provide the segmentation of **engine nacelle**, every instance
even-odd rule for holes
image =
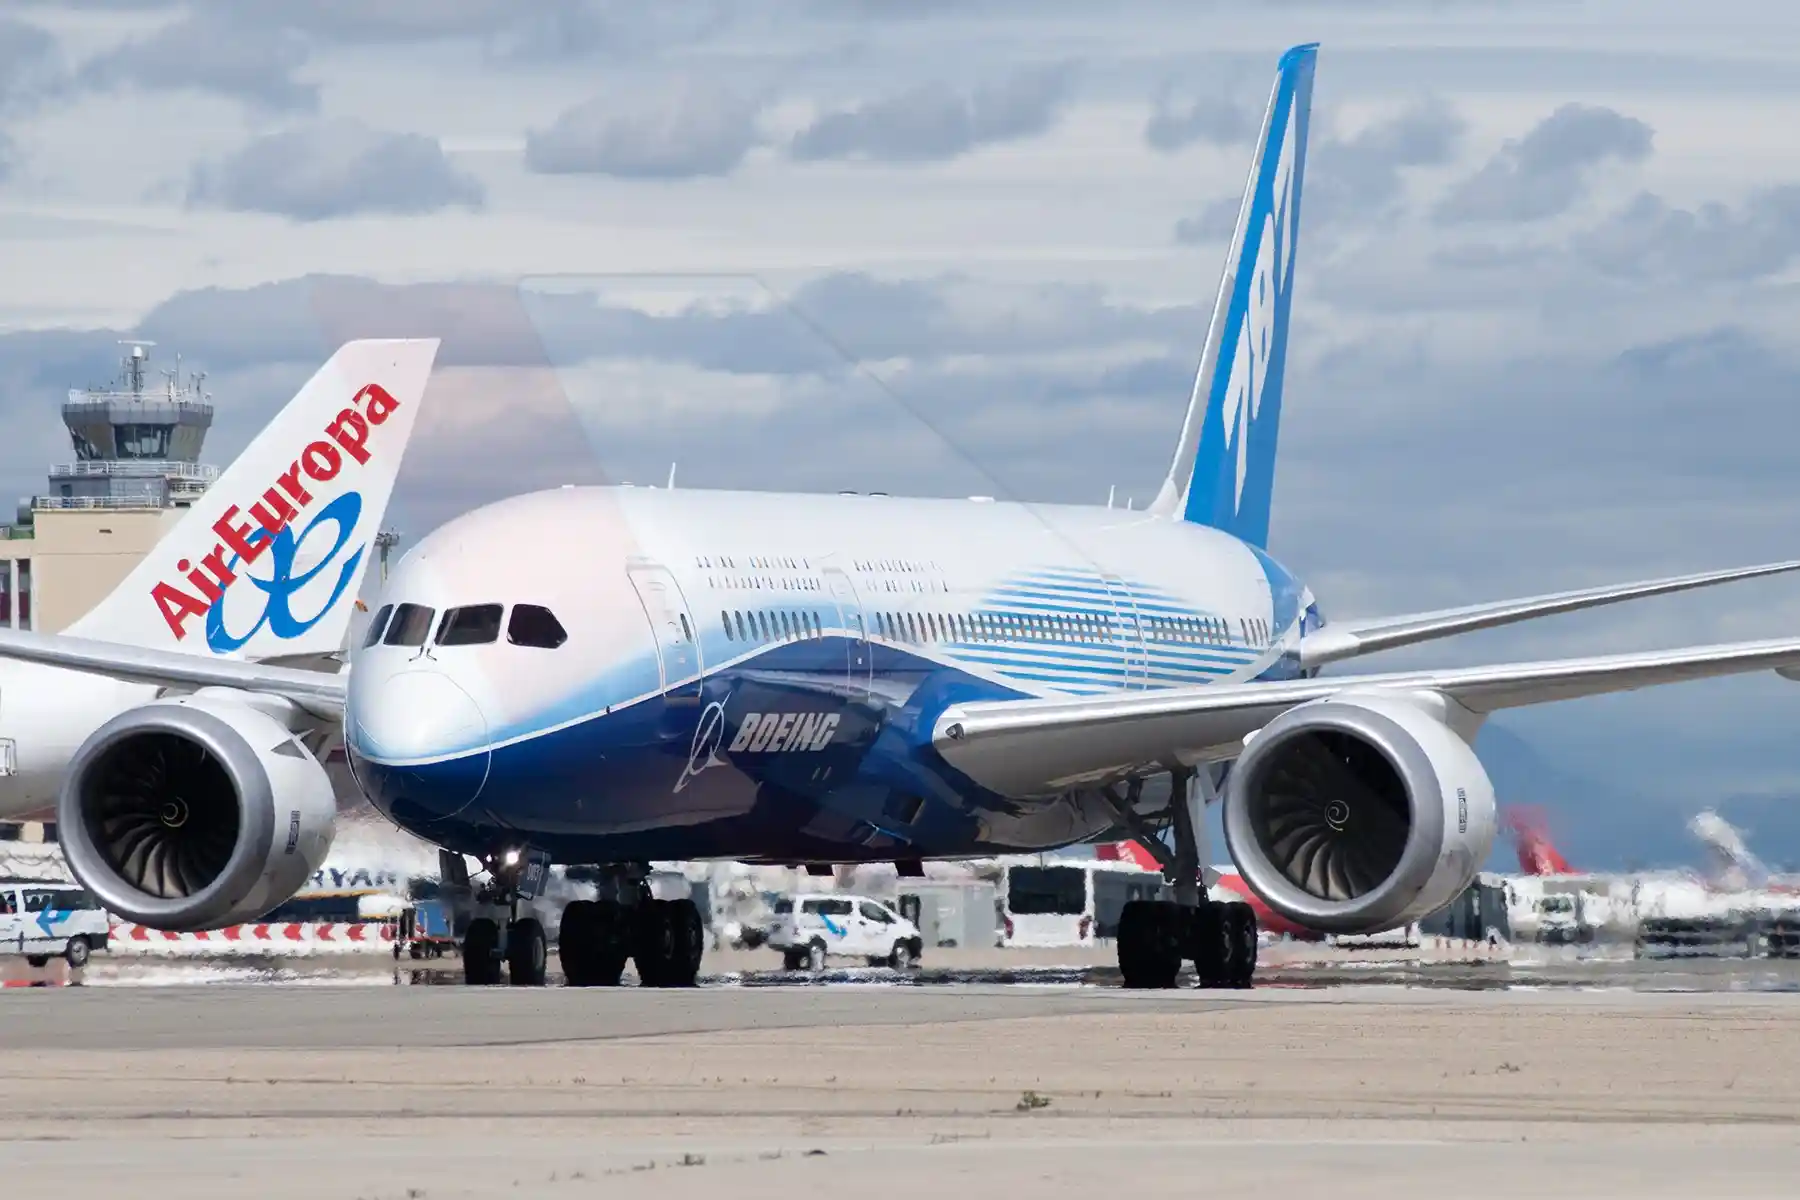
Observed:
[[[1245,881],[1275,912],[1322,932],[1369,933],[1400,927],[1442,907],[1468,886],[1488,856],[1495,836],[1495,801],[1491,780],[1466,741],[1422,708],[1390,695],[1349,694],[1293,708],[1269,723],[1249,743],[1227,779],[1222,822],[1230,852]]]
[[[184,931],[218,928],[253,919],[290,898],[323,862],[330,847],[336,804],[324,766],[281,722],[251,706],[228,698],[188,696],[155,701],[118,715],[90,736],[74,755],[57,802],[59,834],[71,871],[105,908],[124,919],[158,929]]]

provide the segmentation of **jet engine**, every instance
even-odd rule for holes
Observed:
[[[1492,782],[1465,740],[1422,707],[1392,696],[1350,694],[1299,706],[1280,715],[1252,738],[1230,773],[1223,802],[1223,827],[1231,855],[1248,885],[1276,912],[1322,932],[1371,933],[1403,926],[1446,905],[1471,882],[1491,849],[1496,827]]]
[[[324,767],[281,721],[254,706],[254,699],[201,695],[158,700],[118,715],[90,736],[73,757],[58,800],[59,835],[72,872],[105,908],[124,919],[158,929],[192,931],[224,927],[258,917],[291,897],[323,862],[332,840],[336,801]]]

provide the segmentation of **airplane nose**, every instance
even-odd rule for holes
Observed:
[[[357,749],[367,758],[391,764],[408,763],[471,752],[486,745],[487,725],[481,710],[469,693],[443,672],[429,669],[414,669],[391,676],[363,695],[353,714]]]
[[[377,809],[403,824],[427,825],[456,816],[478,797],[485,783],[489,764],[488,727],[483,713],[471,695],[453,679],[436,669],[416,668],[379,679],[352,680],[347,729],[352,770],[362,791]]]

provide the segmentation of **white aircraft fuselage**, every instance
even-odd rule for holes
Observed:
[[[1298,639],[1320,621],[1310,593],[1266,553],[1208,526],[1121,509],[852,495],[808,495],[608,487],[568,488],[520,496],[468,513],[424,539],[394,568],[372,627],[384,640],[353,651],[345,729],[353,767],[370,800],[406,829],[472,855],[523,841],[568,862],[710,857],[781,861],[857,861],[964,856],[1059,847],[1112,829],[1117,816],[1081,785],[1049,795],[999,796],[948,767],[930,746],[933,721],[948,704],[976,699],[1073,696],[1298,676]],[[567,638],[555,646],[514,644],[511,633],[518,604],[547,608]],[[504,619],[488,612],[478,642],[441,645],[454,610],[503,605]],[[431,610],[404,638],[393,614],[399,604]]]

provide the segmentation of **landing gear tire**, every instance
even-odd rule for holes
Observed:
[[[500,983],[501,965],[499,950],[499,925],[490,918],[475,918],[469,924],[464,936],[462,951],[465,984],[476,986],[489,986]]]
[[[1217,906],[1224,910],[1224,923],[1232,950],[1232,955],[1224,986],[1243,989],[1252,987],[1259,951],[1257,919],[1254,910],[1248,903],[1229,902]]]
[[[534,918],[523,918],[509,923],[506,954],[509,982],[514,986],[542,987],[547,980],[547,941],[543,925]]]
[[[697,908],[690,899],[668,901],[645,899],[637,909],[633,953],[641,984],[650,987],[692,987],[696,981],[704,949],[704,928]]]
[[[64,958],[71,969],[78,970],[84,967],[89,960],[91,947],[85,938],[76,937],[70,940],[65,947]]]
[[[629,915],[617,902],[579,900],[568,903],[564,911],[559,936],[559,956],[567,985],[575,987],[613,987],[618,985],[630,953],[629,937]]]
[[[1192,911],[1188,955],[1193,962],[1199,985],[1203,988],[1229,987],[1230,970],[1234,957],[1234,946],[1224,910],[1229,906],[1208,901]]]
[[[1174,985],[1182,963],[1184,912],[1179,906],[1167,901],[1134,900],[1127,903],[1121,912],[1117,938],[1118,960],[1124,984],[1127,988],[1168,988]]]

